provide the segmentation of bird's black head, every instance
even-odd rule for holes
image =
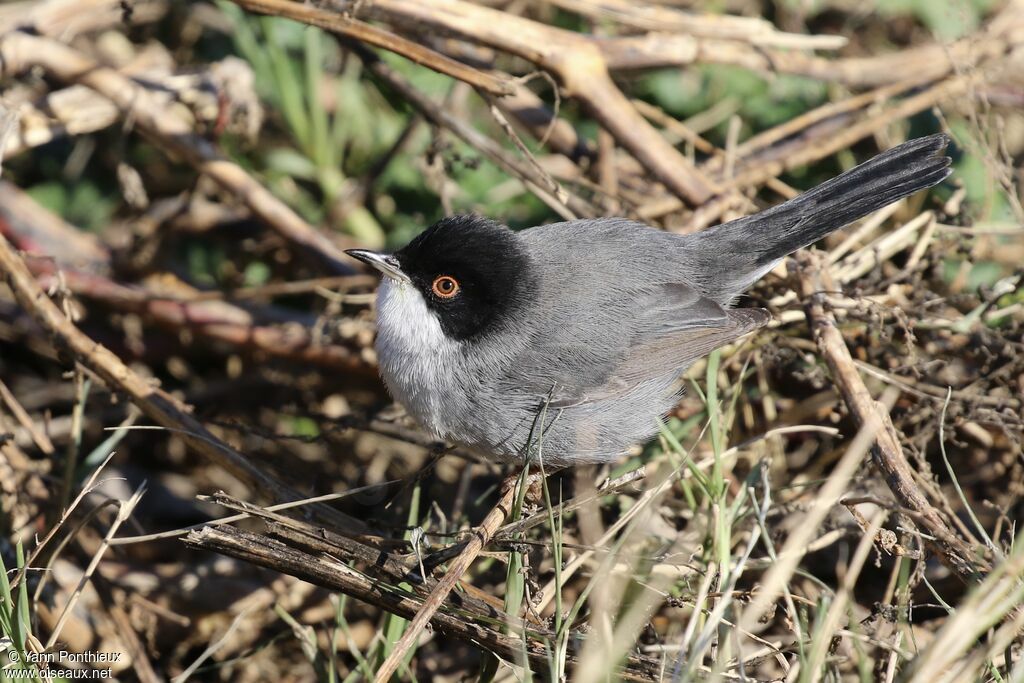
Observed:
[[[404,275],[421,294],[428,307],[435,313],[445,334],[455,340],[465,340],[499,328],[523,302],[531,288],[530,268],[527,255],[514,232],[505,226],[475,215],[458,215],[443,219],[427,229],[391,256],[386,257],[356,250],[348,253],[373,265],[389,276]]]

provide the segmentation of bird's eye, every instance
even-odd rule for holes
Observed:
[[[457,280],[450,276],[442,275],[434,279],[432,286],[432,292],[438,297],[442,299],[450,299],[456,296],[460,290],[460,286]]]

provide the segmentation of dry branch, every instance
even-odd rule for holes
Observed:
[[[460,579],[510,513],[516,495],[518,475],[511,475],[504,482],[501,496],[498,502],[476,529],[458,556],[452,560],[444,576],[431,592],[387,658],[375,674],[375,683],[386,683],[397,670],[400,664],[411,649],[415,647],[424,628],[445,601]],[[527,480],[523,485],[530,485]]]
[[[347,38],[394,52],[418,64],[465,82],[496,97],[513,93],[513,84],[509,78],[480,71],[416,43],[341,13],[326,10],[285,0],[231,0],[236,4],[252,12],[283,17],[322,28]]]
[[[534,166],[509,153],[496,142],[468,123],[434,102],[372,53],[358,46],[353,47],[371,73],[392,89],[399,93],[431,123],[449,130],[465,142],[487,156],[490,160],[510,174],[518,178],[540,199],[566,219],[599,215],[597,210],[583,199],[560,188],[552,188],[550,178],[543,177]]]
[[[817,264],[809,252],[800,252],[801,259],[800,282],[807,318],[820,352],[828,365],[835,383],[859,428],[881,419],[881,428],[874,432],[873,459],[900,505],[914,512],[927,533],[928,542],[936,551],[940,559],[961,578],[972,581],[991,567],[953,532],[914,482],[912,471],[900,444],[899,437],[887,411],[874,400],[860,376],[833,315],[825,309],[823,291],[832,291],[834,287],[825,271]]]
[[[682,10],[659,4],[648,4],[631,0],[548,0],[552,4],[588,17],[599,19],[607,19],[632,28],[663,33],[676,32],[702,38],[715,38],[737,40],[763,47],[782,47],[794,49],[839,49],[848,43],[845,37],[837,35],[809,35],[781,32],[769,21],[758,17],[738,16],[723,14],[705,14]]]
[[[0,36],[0,56],[3,74],[10,77],[35,65],[59,80],[85,85],[107,98],[117,106],[122,118],[128,120],[157,145],[194,166],[197,172],[210,176],[222,187],[248,205],[254,214],[289,241],[316,255],[329,268],[338,272],[352,272],[351,265],[334,243],[303,220],[235,163],[223,156],[210,141],[196,133],[189,123],[177,117],[167,115],[168,111],[146,88],[112,69],[104,67],[82,53],[54,40],[14,32]]]
[[[558,78],[569,95],[579,100],[597,121],[614,135],[618,143],[632,154],[660,181],[672,192],[691,205],[701,204],[713,195],[713,189],[685,158],[662,137],[636,110],[613,82],[600,49],[588,37],[494,9],[457,0],[378,0],[366,7],[367,14],[418,32],[440,32],[455,35],[523,58],[550,72]]]
[[[217,502],[263,520],[266,525],[266,533],[254,533],[227,526],[209,526],[189,533],[183,540],[187,545],[224,554],[334,590],[408,619],[420,619],[441,634],[487,650],[509,661],[521,661],[524,655],[536,670],[545,670],[550,664],[545,642],[550,642],[555,635],[536,623],[527,623],[503,612],[496,605],[460,592],[451,593],[450,601],[445,601],[454,581],[427,579],[425,583],[414,574],[417,564],[413,558],[399,559],[380,550],[295,519],[286,518],[218,496]],[[659,662],[651,657],[631,655],[618,675],[626,681],[656,681]],[[499,525],[512,500],[507,489],[482,526],[492,530]],[[453,562],[448,574],[457,580],[475,554],[463,551],[464,563]],[[568,655],[570,667],[578,662],[575,655]],[[411,584],[412,588],[398,587],[403,582]]]
[[[983,62],[1010,52],[1024,43],[1024,5],[1018,0],[1011,0],[1003,10],[978,31],[949,45],[937,43],[870,57],[856,57],[830,60],[801,52],[766,49],[753,41],[704,39],[692,36],[653,31],[642,35],[602,39],[597,42],[610,70],[681,66],[697,63],[716,63],[733,65],[768,74],[785,73],[805,76],[854,88],[870,88],[895,83],[910,77],[936,79],[955,73],[969,71]]]
[[[423,599],[396,589],[366,575],[329,555],[305,552],[279,540],[229,527],[205,527],[198,531],[191,532],[185,539],[185,543],[192,547],[221,553],[337,591],[400,616],[411,619],[422,609]],[[432,615],[431,623],[435,629],[446,635],[484,648],[513,661],[522,653],[522,641],[517,637],[508,636],[480,624],[464,615],[455,615],[442,611]],[[530,658],[536,665],[545,665],[545,653],[530,651]]]
[[[158,388],[124,364],[117,356],[82,333],[44,292],[6,239],[0,234],[0,271],[18,302],[52,338],[57,348],[69,350],[80,363],[94,373],[113,391],[123,393],[153,421],[169,429],[177,431],[184,440],[201,455],[230,472],[248,485],[256,497],[284,501],[300,498],[300,494],[261,470],[247,457],[220,440],[190,414],[189,407],[170,394]],[[316,513],[333,521],[336,528],[358,533],[365,531],[366,525],[326,506],[316,506]]]

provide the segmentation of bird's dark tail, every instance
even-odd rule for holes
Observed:
[[[708,272],[697,275],[700,284],[714,285],[714,290],[706,292],[718,300],[725,301],[735,297],[763,275],[785,256],[872,212],[913,193],[937,184],[949,175],[951,159],[941,154],[949,140],[945,134],[937,134],[903,143],[784,203],[759,213],[714,227],[693,236],[693,246],[698,247],[697,252],[710,255]]]

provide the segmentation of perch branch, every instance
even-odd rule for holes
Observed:
[[[334,553],[315,552],[296,547],[287,539],[280,539],[220,525],[190,532],[184,541],[190,547],[221,553],[337,591],[401,617],[413,619],[421,612],[425,603],[422,598],[406,590],[372,578],[343,561]],[[536,637],[544,634],[534,630],[529,633],[530,645],[524,648],[522,634],[504,634],[489,625],[495,622],[492,609],[481,614],[467,606],[454,613],[445,610],[435,611],[430,618],[431,626],[445,636],[483,648],[510,661],[520,661],[524,654],[536,671],[549,667],[548,653]],[[627,661],[627,669],[615,673],[624,680],[646,682],[657,680],[657,660],[632,654]],[[576,664],[576,658],[571,654],[566,659],[570,665]]]
[[[408,619],[421,615],[442,582],[428,577],[421,582],[413,575],[419,563],[411,557],[399,558],[379,547],[371,547],[298,519],[285,517],[218,494],[212,501],[262,521],[267,526],[263,534],[244,531],[226,525],[208,526],[189,532],[184,541],[187,545],[224,554],[334,590]],[[546,668],[549,663],[541,639],[553,637],[534,621],[527,622],[505,613],[496,599],[466,583],[465,591],[454,594],[446,604],[443,599],[427,619],[434,629],[446,636],[481,647],[511,661],[518,661],[525,655],[533,667]],[[626,681],[656,681],[657,660],[639,655],[629,655],[623,670],[616,673]],[[570,666],[576,664],[576,657],[571,653],[566,660]],[[505,491],[501,502],[512,505]],[[497,527],[499,520],[485,523]],[[511,628],[512,633],[501,632],[504,627]],[[503,518],[503,514],[492,512],[492,516]],[[524,649],[524,636],[529,642]]]

